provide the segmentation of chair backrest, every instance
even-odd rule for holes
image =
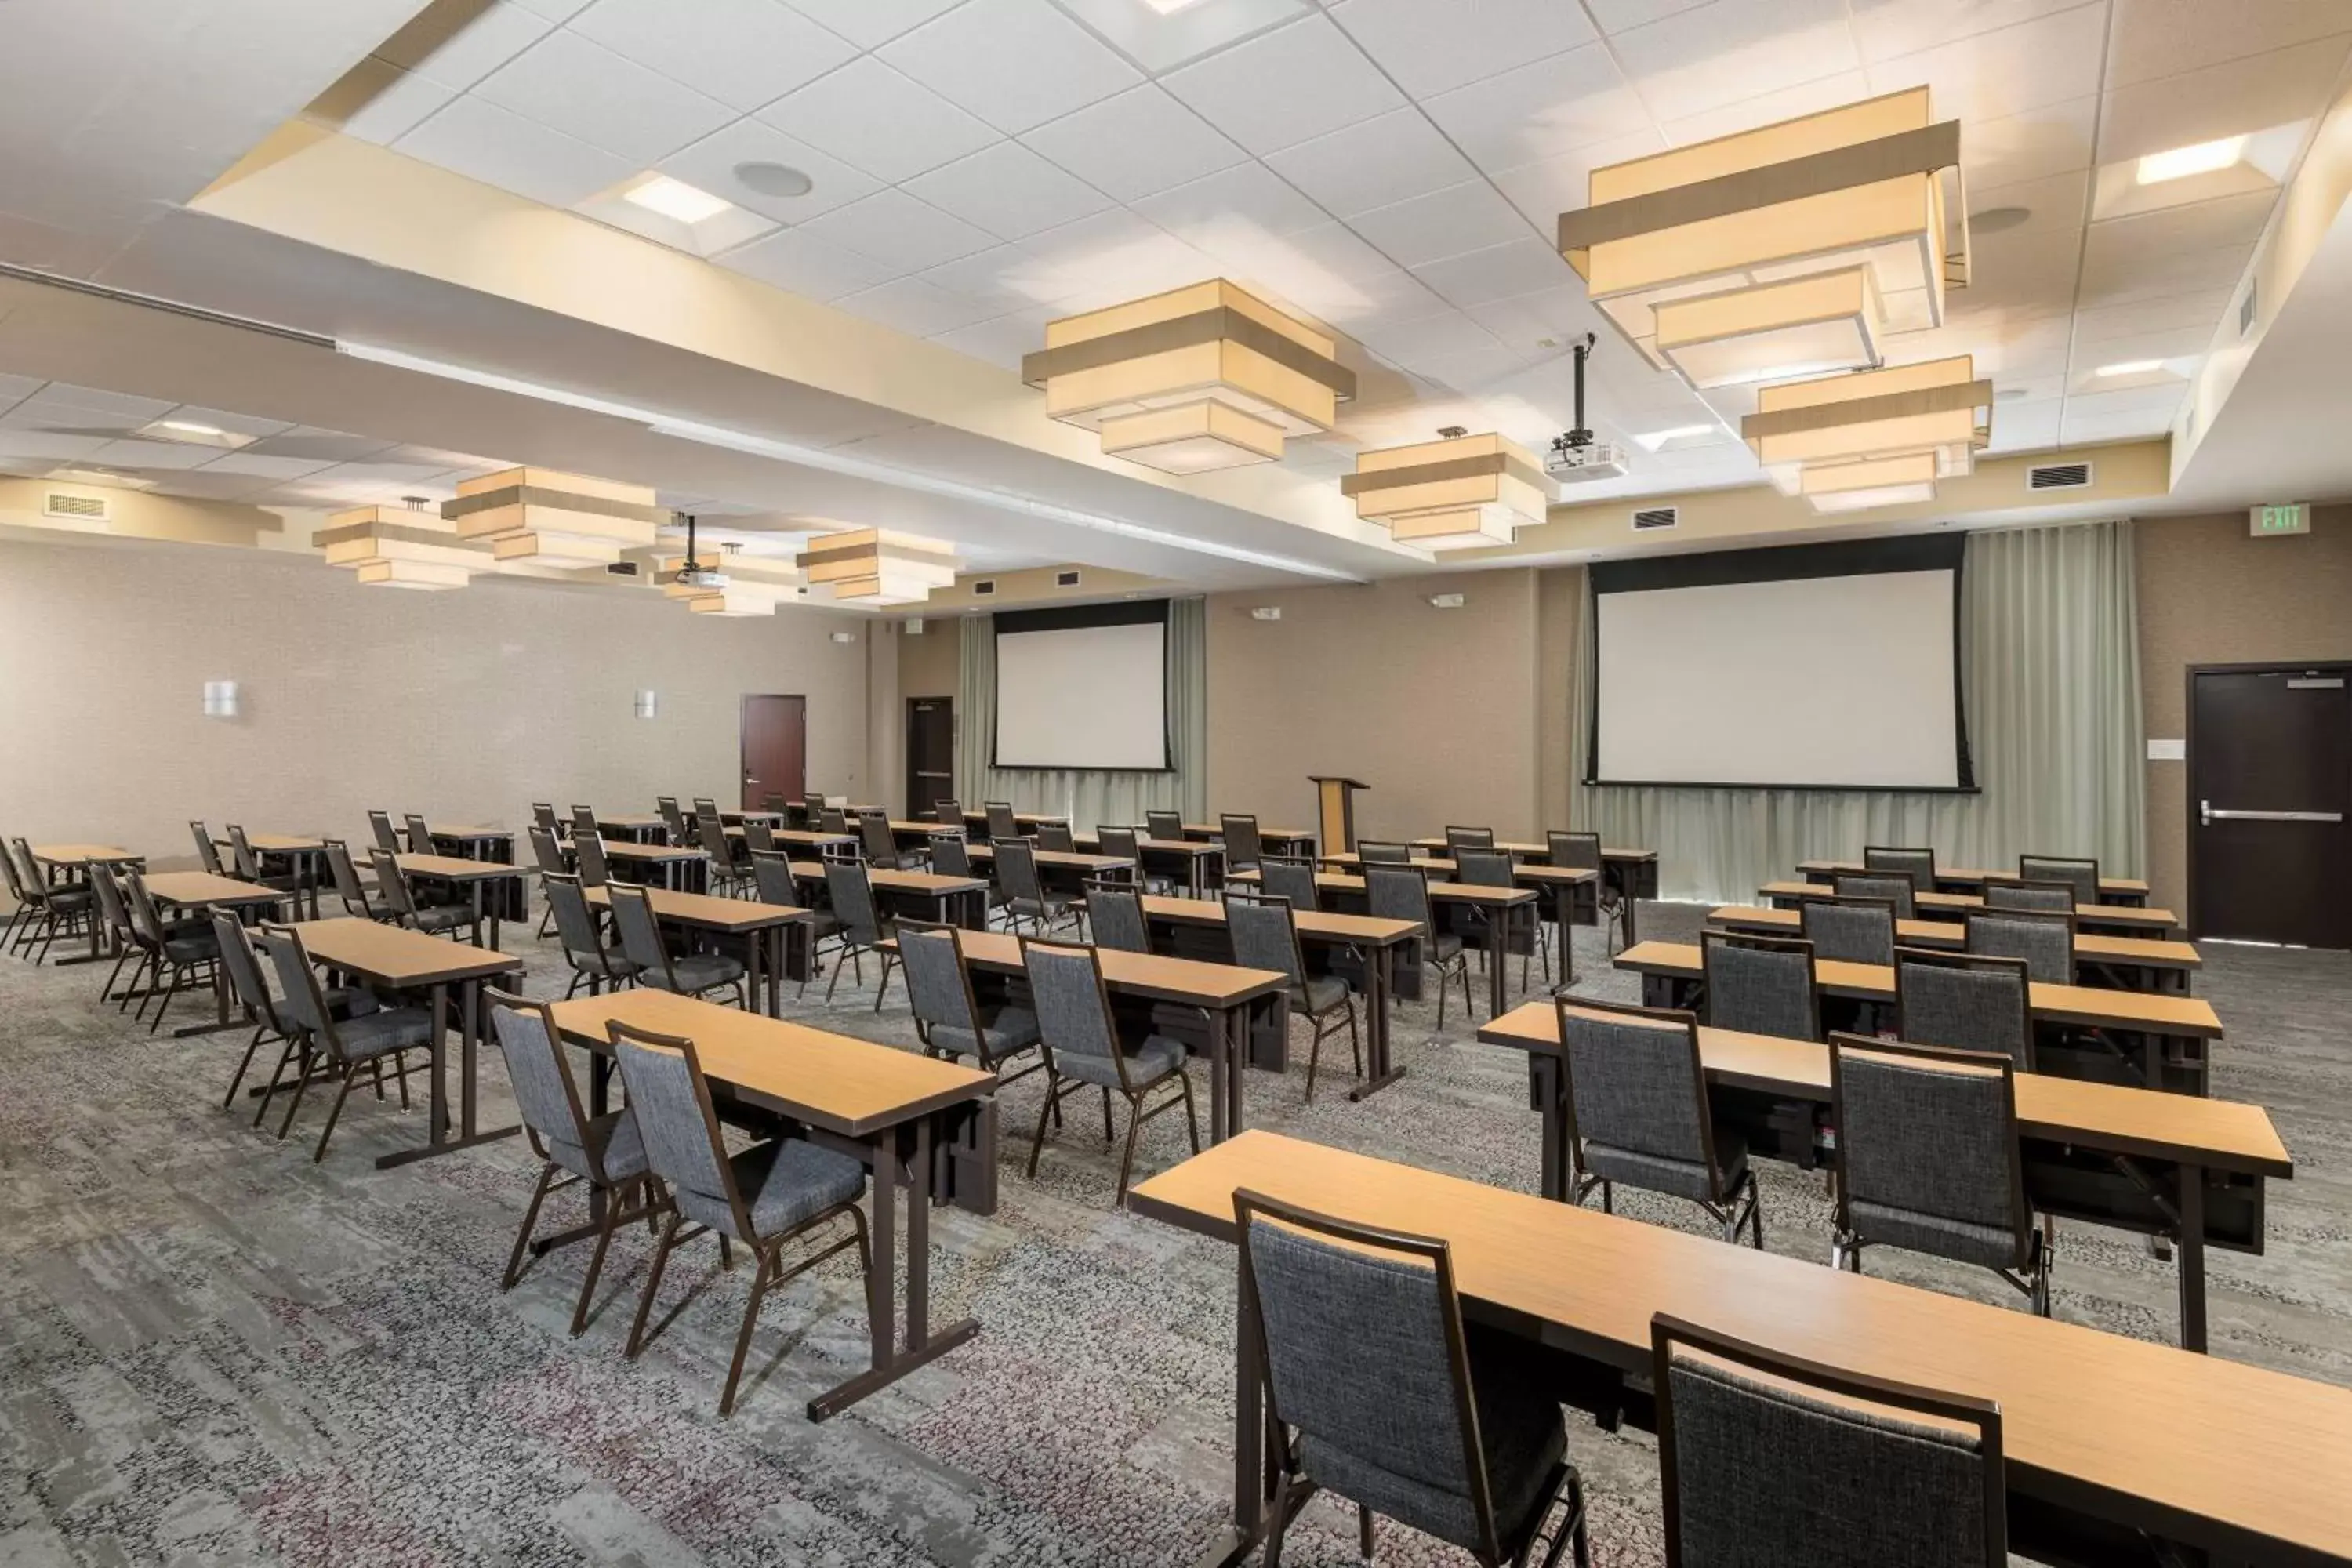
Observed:
[[[1339,1473],[1382,1477],[1381,1511],[1496,1563],[1505,1560],[1480,1439],[1465,1331],[1448,1245],[1441,1239],[1374,1229],[1295,1207],[1244,1189],[1234,1192],[1244,1331],[1256,1342],[1271,1421],[1299,1433],[1303,1446],[1334,1458]],[[1331,1331],[1337,1322],[1355,1325],[1348,1334]]]
[[[1820,1038],[1818,1001],[1813,972],[1814,951],[1810,942],[1705,930],[1701,934],[1707,1023],[1714,1027],[1804,1039]]]
[[[708,817],[724,821],[714,797],[694,797],[693,807],[698,818]]]
[[[1294,910],[1316,910],[1319,906],[1315,868],[1312,862],[1300,858],[1265,855],[1260,861],[1260,884],[1265,891],[1286,899]]]
[[[942,828],[931,835],[929,840],[932,868],[937,874],[969,878],[973,875],[967,842],[961,828]]]
[[[667,977],[671,974],[669,954],[646,889],[617,882],[605,885],[614,923],[625,958],[643,971]]]
[[[534,825],[552,836],[560,837],[561,821],[552,802],[532,802],[530,807]]]
[[[762,809],[789,820],[791,808],[786,797],[779,792],[765,792],[762,798]]]
[[[734,852],[724,825],[714,811],[708,815],[698,814],[694,826],[695,833],[703,849],[716,867],[723,870],[732,866]]]
[[[1062,853],[1074,853],[1076,848],[1074,833],[1066,822],[1044,822],[1037,825],[1036,846],[1040,850]]]
[[[1260,863],[1263,848],[1258,822],[1255,815],[1225,813],[1220,816],[1221,837],[1224,847],[1224,858],[1228,870],[1255,868]]]
[[[250,939],[269,960],[276,975],[279,998],[278,1014],[282,1032],[305,1031],[331,1043],[331,1027],[324,998],[297,927],[266,921],[249,931]]]
[[[1104,856],[1119,857],[1139,861],[1140,853],[1139,834],[1134,828],[1125,826],[1097,826],[1096,834],[1097,851]],[[1039,842],[1041,847],[1052,847],[1041,827]]]
[[[551,829],[536,824],[527,831],[536,864],[541,873],[562,873],[569,870],[557,837]]]
[[[567,1169],[585,1168],[600,1184],[604,1175],[566,1049],[558,1034],[547,1002],[486,986],[482,997],[507,1069],[521,1121],[542,1148],[559,1152]]]
[[[1369,914],[1376,918],[1419,922],[1426,931],[1433,931],[1425,868],[1413,864],[1395,865],[1367,861],[1362,868]]]
[[[1171,842],[1182,842],[1185,837],[1183,816],[1180,811],[1160,809],[1146,809],[1146,826],[1148,835],[1152,838]]]
[[[990,801],[984,804],[985,824],[991,840],[1019,837],[1018,824],[1013,806],[1007,802]]]
[[[605,973],[604,951],[593,908],[586,900],[580,877],[562,872],[550,872],[543,875],[542,881],[561,943],[573,966]]]
[[[859,817],[856,829],[866,859],[876,864],[887,866],[895,863],[897,857],[896,840],[887,818],[866,816]]]
[[[1933,891],[1936,885],[1936,857],[1933,847],[1865,846],[1864,852],[1864,871],[1905,874],[1910,877],[1916,891]]]
[[[2072,915],[2076,911],[2078,900],[2074,886],[2062,881],[2033,881],[1989,879],[1983,887],[1985,908],[1996,910],[2026,910]]]
[[[1085,898],[1088,923],[1094,942],[1097,947],[1134,952],[1150,952],[1147,923],[1139,893],[1134,886],[1092,879],[1087,880]]]
[[[576,868],[584,886],[604,886],[609,881],[609,867],[601,833],[592,826],[584,830],[575,828],[572,840]]]
[[[656,798],[657,811],[664,820],[671,843],[682,846],[693,842],[681,808],[677,797],[663,795]]]
[[[861,863],[835,861],[825,863],[824,873],[831,906],[850,941],[869,947],[879,942],[882,937],[880,920],[874,898],[869,868]]]
[[[396,916],[406,917],[415,915],[415,905],[405,878],[393,852],[379,848],[371,851],[372,866],[376,874],[379,892],[387,910]]]
[[[819,830],[826,833],[845,834],[850,831],[846,814],[839,808],[825,806],[820,808],[818,822]]]
[[[1414,858],[1413,847],[1403,842],[1359,839],[1356,851],[1360,863],[1410,864]]]
[[[1757,1563],[1802,1563],[1820,1568],[2002,1568],[2009,1561],[2000,1411],[1990,1401],[1859,1374],[1773,1352],[1660,1313],[1653,1319],[1653,1367],[1667,1568],[1717,1568]]]
[[[1444,831],[1449,857],[1456,858],[1463,847],[1491,848],[1496,841],[1492,827],[1479,827],[1448,825]]]
[[[617,1021],[608,1021],[607,1027],[629,1105],[638,1125],[650,1171],[668,1186],[682,1215],[743,1239],[754,1235],[730,1163],[710,1093],[691,1039],[635,1029]]]
[[[964,826],[962,809],[959,802],[951,799],[935,799],[932,805],[931,817],[934,822],[944,826],[953,826],[961,831]]]
[[[1569,830],[1548,830],[1546,835],[1550,864],[1556,867],[1572,868],[1601,869],[1602,861],[1601,835],[1597,832]]]
[[[273,996],[264,977],[249,933],[234,914],[215,908],[209,917],[223,967],[235,1000],[257,1016],[268,1027],[282,1036],[286,1031]]]
[[[404,847],[387,812],[381,810],[368,810],[367,815],[376,847],[395,853],[400,852]]]
[[[2032,1221],[2022,1174],[2014,1099],[2014,1062],[2006,1053],[1956,1050],[1838,1033],[1830,1040],[1832,1112],[1837,1137],[1839,1226],[1868,1239],[1875,1236],[1905,1245],[1942,1236],[1994,1266],[2018,1267],[2026,1261]]]
[[[1559,995],[1554,997],[1569,1091],[1570,1146],[1583,1169],[1589,1151],[1629,1154],[1701,1169],[1711,1201],[1723,1197],[1695,1014]]]
[[[2100,884],[2099,862],[2095,858],[2071,858],[2021,854],[2018,858],[2017,874],[2021,879],[2033,881],[2062,881],[2074,888],[2077,904],[2090,905],[2099,902]]]
[[[200,820],[192,820],[189,825],[195,846],[199,862],[203,869],[214,875],[223,875],[224,868],[215,843],[205,824]]]
[[[24,839],[18,838],[8,842],[0,842],[0,873],[4,873],[11,898],[18,905],[33,902],[33,890],[40,886],[38,876],[31,868],[29,853]],[[24,857],[24,865],[20,867],[19,856]]]
[[[340,838],[329,838],[322,841],[331,878],[347,913],[358,918],[374,919],[377,911],[352,860],[347,845]]]
[[[791,868],[789,855],[782,851],[754,851],[750,858],[759,902],[796,908],[800,902],[798,888]]]
[[[252,848],[242,826],[231,824],[226,828],[232,849],[232,856],[236,876],[247,880],[258,880],[262,874],[257,856]]]
[[[571,809],[571,817],[574,835],[595,834],[600,830],[593,807],[576,804]]]
[[[1101,977],[1098,958],[1092,947],[1037,942],[1022,936],[1020,950],[1036,1013],[1042,1042],[1051,1055],[1109,1059],[1116,1064],[1120,1087],[1129,1088],[1126,1057],[1118,1046],[1108,995]]]
[[[1895,963],[1897,1035],[1907,1043],[2004,1054],[2021,1070],[2034,1070],[2033,1033],[2031,1016],[2031,982],[2026,963],[2021,959],[1898,947]]]
[[[803,795],[798,803],[796,809],[798,813],[797,825],[803,828],[814,830],[817,828],[825,809],[822,796]]]
[[[1893,905],[1896,919],[1906,921],[1916,918],[1916,896],[1917,886],[1910,875],[1903,872],[1866,873],[1838,872],[1833,875],[1832,889],[1837,898],[1859,898],[1886,900]]]
[[[2021,910],[1969,909],[1964,915],[1965,952],[2025,960],[2031,980],[2048,984],[2073,984],[2075,977],[2075,918],[2071,910],[2063,912]]]
[[[128,907],[121,886],[112,868],[94,861],[89,868],[89,881],[101,920],[109,929],[119,933],[129,933],[132,929]]]
[[[1454,850],[1455,869],[1453,879],[1465,885],[1509,889],[1515,884],[1514,864],[1509,855],[1498,850],[1465,846]]]
[[[747,852],[773,852],[776,847],[772,825],[763,817],[747,817],[742,825],[744,843]]]
[[[1829,897],[1804,899],[1801,905],[1801,929],[1803,938],[1813,944],[1817,958],[1881,965],[1892,964],[1896,940],[1895,918],[1892,900]]]
[[[1241,967],[1273,971],[1286,975],[1293,983],[1303,983],[1305,972],[1291,907],[1282,896],[1237,887],[1227,889],[1225,903],[1226,920],[1234,963]]]
[[[1042,903],[1043,892],[1036,868],[1033,845],[1017,836],[992,838],[994,876],[1002,893],[1008,899],[1017,898]]]
[[[435,844],[426,820],[420,815],[409,812],[404,817],[409,851],[417,854],[428,854],[435,852]]]
[[[902,919],[895,929],[913,1017],[927,1029],[939,1025],[971,1031],[977,1042],[979,1036],[978,1013],[956,926],[935,922]]]

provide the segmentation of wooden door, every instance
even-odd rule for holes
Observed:
[[[907,772],[905,808],[909,818],[929,820],[937,801],[954,798],[953,757],[953,700],[941,697],[908,699],[905,752]]]
[[[2352,947],[2352,901],[2344,897],[2352,862],[2352,666],[2194,668],[2189,671],[2189,818],[2191,935],[2336,948]]]
[[[740,805],[746,809],[760,809],[768,795],[780,795],[796,803],[805,792],[805,698],[798,695],[745,695],[740,701]]]

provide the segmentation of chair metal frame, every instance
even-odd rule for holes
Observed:
[[[674,994],[699,998],[722,988],[732,989],[738,1008],[751,1009],[744,976],[718,982],[701,991],[687,992],[679,983],[667,941],[662,936],[659,918],[652,907],[649,889],[634,884],[615,882],[607,884],[609,906],[614,912],[615,931],[623,930],[618,912],[625,900],[634,900],[651,929],[654,943],[662,960],[662,973],[669,983],[667,988]],[[631,976],[632,986],[643,985],[642,968]],[[628,945],[625,935],[622,943],[625,955]]]
[[[325,1081],[338,1066],[341,1070],[337,1095],[312,1156],[314,1164],[321,1162],[361,1066],[372,1067],[378,1099],[383,1098],[383,1055],[361,1060],[346,1058],[336,1024],[298,925],[264,921],[259,930],[272,936],[291,940],[303,961],[300,965],[314,1012],[321,1021],[320,1030],[299,1025],[286,1032],[287,1045],[263,1094],[256,1120],[257,1127],[267,1112],[290,1061],[299,1059],[299,1069],[292,1083],[293,1094],[277,1135],[281,1142],[289,1135],[306,1088],[315,1079]],[[417,1047],[403,1047],[387,1054],[393,1057],[404,1111],[409,1109],[407,1049],[433,1049],[430,1041]]]
[[[1705,929],[1700,932],[1700,940],[1706,1020],[1712,1026],[1716,998],[1712,961],[1713,952],[1723,946],[1779,952],[1802,951],[1807,962],[1810,1028],[1801,1038],[1821,1040],[1821,993],[1816,959],[1811,942],[1803,939]]]
[[[1964,969],[2009,971],[2019,980],[2021,1033],[2027,1058],[2018,1065],[2021,1070],[2035,1071],[2036,1045],[2031,995],[2032,983],[2025,960],[1995,955],[1898,946],[1893,969],[1895,983],[1895,1024],[1898,1038],[1909,1037],[1906,1002],[1905,973],[1906,964]]]
[[[1372,883],[1375,872],[1384,879],[1409,874],[1418,879],[1417,901],[1425,935],[1415,940],[1422,944],[1422,967],[1435,973],[1437,984],[1437,1027],[1443,1029],[1445,1016],[1447,975],[1458,974],[1464,994],[1465,1016],[1475,1019],[1475,1013],[1467,961],[1468,946],[1465,942],[1449,961],[1437,957],[1436,939],[1440,933],[1428,891],[1428,873],[1425,866],[1409,862],[1402,866],[1377,862],[1360,868],[1366,882],[1367,905],[1370,906]]]
[[[1299,1011],[1305,1012],[1313,1029],[1304,1102],[1311,1104],[1319,1061],[1320,1044],[1327,1037],[1338,1033],[1342,1024],[1329,1021],[1337,1015],[1342,1016],[1349,1038],[1355,1076],[1360,1081],[1365,1073],[1353,990],[1343,988],[1340,1004],[1318,1013],[1305,1003],[1307,973],[1290,902],[1281,895],[1238,886],[1227,889],[1225,902],[1229,907],[1237,902],[1261,908],[1279,907],[1285,914],[1291,952],[1291,972],[1299,986]]]
[[[1084,957],[1091,971],[1106,1034],[1112,1046],[1119,1092],[1129,1103],[1129,1127],[1120,1163],[1114,1207],[1125,1207],[1135,1151],[1142,1124],[1181,1103],[1185,1110],[1193,1154],[1201,1152],[1197,1113],[1186,1060],[1181,1060],[1166,1077],[1138,1087],[1129,1079],[1129,1053],[1124,1049],[1097,951],[1088,944],[1046,942],[1023,935],[1016,938],[1025,974],[1032,947]],[[1041,1053],[1047,1076],[1047,1086],[1029,1157],[1026,1174],[1034,1180],[1049,1119],[1060,1125],[1059,1106],[1071,1094],[1088,1087],[1101,1087],[1106,1142],[1115,1138],[1110,1101],[1111,1086],[1090,1086],[1076,1079],[1065,1080],[1056,1065],[1052,1044],[1043,1038],[1044,1008],[1040,1007]],[[1171,1078],[1180,1086],[1181,1094],[1165,1097],[1147,1112],[1144,1103],[1150,1091]]]

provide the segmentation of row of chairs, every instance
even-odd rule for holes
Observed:
[[[2095,858],[2020,854],[2014,877],[1989,879],[1985,886],[1989,902],[1995,889],[2028,885],[2042,890],[2044,901],[2020,903],[2011,907],[2046,909],[2048,889],[2063,886],[2071,895],[2066,907],[2098,904],[2102,887],[2100,862]],[[1906,876],[1916,891],[1934,891],[1937,881],[1936,851],[1930,847],[1865,846],[1863,865],[1866,872]]]

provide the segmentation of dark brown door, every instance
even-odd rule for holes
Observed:
[[[2191,934],[2334,948],[2352,947],[2352,902],[2344,896],[2352,863],[2352,666],[2192,668],[2189,673],[2189,782]]]
[[[741,805],[747,809],[760,808],[769,794],[777,794],[797,802],[805,790],[805,698],[796,695],[747,695],[742,698],[740,716]]]
[[[954,798],[953,763],[953,706],[950,699],[935,697],[908,699],[905,753],[907,772],[906,809],[911,818],[929,819],[937,800]]]

